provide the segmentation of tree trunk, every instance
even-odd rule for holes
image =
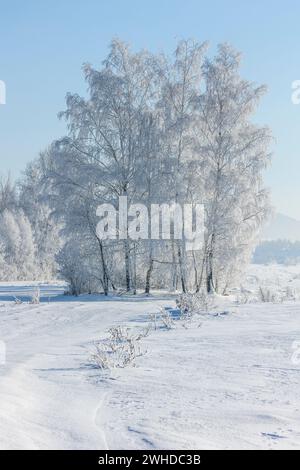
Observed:
[[[132,269],[132,277],[131,275],[132,280],[132,284],[133,294],[136,295],[137,291],[137,278],[136,259],[136,244],[134,241],[133,250]]]
[[[175,250],[174,241],[172,238],[172,267],[171,271],[172,281],[172,290],[174,293],[177,289],[177,268]]]
[[[178,258],[180,270],[180,274],[182,290],[183,293],[186,293],[186,288],[185,275],[183,262],[183,258],[181,248],[179,242],[178,243]]]
[[[201,270],[198,283],[196,287],[196,293],[198,293],[199,292],[201,288],[203,283],[203,279],[205,264],[205,254],[203,255],[204,256],[202,260],[201,266]],[[204,252],[205,253],[205,250]]]
[[[206,261],[206,285],[207,293],[211,293],[214,291],[213,272],[213,262],[214,242],[214,235],[213,233],[210,246],[207,254]]]
[[[209,293],[213,292],[213,275],[211,267],[211,263],[210,258],[211,258],[211,254],[209,254],[209,256],[207,264],[207,270],[206,281],[206,285],[207,293]]]
[[[130,249],[128,239],[124,240],[125,259],[125,268],[126,286],[126,290],[128,293],[131,289],[131,282],[130,263]]]
[[[107,269],[104,256],[103,247],[102,241],[98,239],[100,251],[101,261],[102,265],[103,277],[103,288],[105,296],[109,295],[108,294],[109,288],[109,278]]]
[[[197,264],[195,254],[193,250],[192,254],[193,258],[194,276],[194,284],[196,292],[199,292],[199,288],[198,273]]]
[[[154,262],[152,258],[152,252],[150,255],[149,265],[148,269],[146,273],[146,279],[145,290],[145,294],[149,294],[150,292],[150,285],[151,277],[153,269]]]

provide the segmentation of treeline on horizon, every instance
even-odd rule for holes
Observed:
[[[291,264],[296,264],[300,262],[300,241],[293,241],[281,239],[276,240],[262,241],[256,248],[254,252],[252,262],[258,264],[269,264],[273,263],[290,265]]]

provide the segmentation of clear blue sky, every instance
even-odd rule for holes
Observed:
[[[228,41],[244,53],[242,72],[245,78],[268,85],[269,92],[262,102],[257,117],[258,122],[267,124],[272,128],[275,139],[273,165],[266,175],[266,181],[272,191],[274,203],[279,211],[300,220],[300,107],[291,103],[291,82],[300,78],[300,2],[296,0],[255,0],[244,2],[240,0],[76,0],[0,0],[0,79],[7,83],[7,104],[0,106],[0,173],[10,170],[13,176],[18,176],[28,161],[32,159],[54,139],[65,133],[65,125],[57,119],[57,113],[65,107],[64,102],[66,91],[85,93],[86,88],[81,71],[81,65],[86,61],[98,66],[107,53],[107,47],[112,37],[117,36],[132,43],[135,49],[148,48],[154,51],[165,50],[169,53],[175,46],[177,39],[190,37],[200,40],[209,40],[212,52],[218,42]]]

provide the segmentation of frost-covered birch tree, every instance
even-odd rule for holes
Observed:
[[[115,39],[111,45],[109,54],[100,72],[88,65],[84,66],[85,77],[89,88],[89,96],[85,99],[77,95],[67,94],[67,110],[60,115],[68,121],[69,136],[53,145],[51,151],[51,170],[49,174],[53,181],[59,198],[66,203],[70,214],[65,216],[69,222],[66,227],[74,227],[80,211],[81,223],[77,226],[85,227],[90,236],[94,239],[99,248],[101,264],[101,280],[105,292],[108,291],[109,284],[113,282],[107,267],[108,246],[111,254],[115,249],[124,253],[125,279],[126,288],[128,292],[132,287],[132,253],[135,247],[126,235],[119,243],[101,240],[96,233],[96,207],[103,202],[118,204],[119,196],[126,196],[129,204],[135,200],[139,202],[144,160],[144,153],[154,120],[150,117],[154,109],[157,75],[156,59],[147,52],[131,53],[127,45]]]
[[[70,282],[73,292],[101,290],[107,294],[110,289],[120,288],[135,293],[139,287],[149,293],[151,287],[190,290],[225,291],[249,258],[258,228],[268,212],[268,195],[263,184],[263,171],[269,160],[268,145],[271,137],[268,129],[254,124],[252,120],[256,108],[265,89],[242,79],[239,72],[240,56],[226,44],[220,46],[216,58],[204,57],[206,45],[190,41],[181,41],[176,49],[174,58],[163,55],[154,55],[146,51],[132,52],[128,45],[114,39],[100,70],[85,64],[84,73],[88,86],[87,97],[68,93],[66,110],[61,115],[68,124],[68,135],[50,145],[43,158],[43,197],[61,226],[61,234],[64,244],[57,258],[62,276]],[[128,204],[141,202],[150,210],[151,204],[167,204],[204,203],[206,216],[204,249],[190,253],[186,253],[184,240],[175,238],[175,228],[170,240],[128,238],[128,228],[123,234],[118,229],[114,239],[100,238],[96,228],[98,222],[97,207],[105,203],[117,208],[120,196],[126,196]]]
[[[163,74],[164,79],[160,104],[163,111],[165,138],[165,155],[170,173],[168,188],[169,194],[173,202],[182,204],[187,202],[188,187],[187,183],[190,172],[190,166],[194,156],[193,131],[195,120],[194,102],[199,91],[201,79],[201,63],[206,45],[187,40],[181,40],[176,48],[174,63],[166,59]],[[186,292],[186,272],[184,243],[180,240],[172,240],[172,281],[174,290],[177,285],[176,278],[178,265],[182,291]]]
[[[211,59],[207,58],[202,68],[202,72],[205,83],[205,89],[196,100],[195,109],[197,113],[197,149],[200,158],[199,181],[204,187],[204,200],[206,215],[206,232],[202,271],[205,275],[206,288],[208,292],[225,288],[249,259],[256,233],[269,208],[267,192],[263,184],[263,171],[269,161],[268,146],[270,142],[270,132],[268,128],[255,125],[251,120],[261,97],[265,92],[265,87],[258,87],[252,83],[241,78],[239,73],[240,55],[226,44],[219,46],[217,57]]]
[[[49,195],[46,190],[44,166],[44,158],[42,154],[41,157],[29,163],[26,168],[18,184],[19,193],[18,198],[20,207],[30,222],[34,240],[35,248],[35,268],[40,278],[47,279],[54,279],[57,275],[57,264],[55,258],[60,248],[63,244],[63,239],[60,235],[61,224],[57,219],[53,217],[52,210],[50,207]]]

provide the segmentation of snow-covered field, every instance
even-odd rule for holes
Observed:
[[[28,304],[30,285],[0,285],[0,348],[6,346],[6,362],[0,366],[0,449],[127,449],[254,448],[300,448],[300,363],[293,347],[295,341],[300,341],[300,301],[288,301],[281,303],[249,303],[238,305],[230,298],[223,298],[221,308],[230,312],[223,316],[209,316],[194,320],[186,330],[179,321],[173,330],[159,328],[141,341],[141,347],[147,353],[136,359],[135,366],[109,371],[101,371],[91,367],[89,359],[95,342],[105,337],[109,328],[114,325],[124,325],[136,330],[147,326],[149,313],[157,312],[160,306],[174,306],[174,297],[165,295],[133,298],[118,297],[105,300],[100,296],[84,296],[75,298],[58,295],[64,289],[62,285],[41,286],[42,302],[37,305]],[[300,284],[300,267],[279,267],[251,266],[243,285],[252,292],[263,282],[281,290],[291,285],[296,289]],[[14,296],[22,299],[24,303],[16,304],[13,300]]]

